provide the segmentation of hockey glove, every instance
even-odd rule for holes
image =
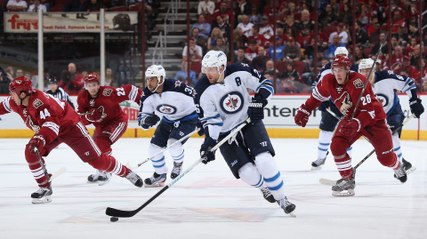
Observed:
[[[305,127],[309,119],[310,114],[311,116],[311,111],[307,110],[305,105],[303,103],[298,110],[294,118],[294,122],[298,125],[304,127]]]
[[[249,103],[249,107],[247,113],[252,122],[258,121],[263,119],[264,117],[264,108],[267,104],[269,102],[265,99],[263,99],[261,95],[256,94],[252,99],[253,100]]]
[[[30,150],[30,152],[36,153],[34,152],[38,151],[40,152],[42,150],[46,143],[44,137],[40,135],[34,135],[30,140],[27,146]]]
[[[93,108],[87,112],[86,111],[85,117],[87,120],[88,121],[92,123],[98,123],[102,121],[107,115],[104,112],[104,107],[102,106],[97,107],[99,108]]]
[[[217,144],[216,140],[215,140],[208,136],[206,136],[204,142],[201,146],[200,151],[200,155],[202,159],[202,163],[206,164],[211,161],[215,160],[215,151],[211,151],[212,148]]]
[[[354,135],[355,134],[360,131],[361,127],[361,123],[360,122],[357,118],[354,118],[350,120],[348,119],[343,119],[339,127],[339,132],[343,134],[346,137],[352,138]]]
[[[157,115],[153,114],[149,114],[141,113],[138,116],[138,125],[145,129],[149,129],[150,128],[157,124],[160,120],[160,119]]]
[[[409,102],[411,113],[415,115],[416,118],[419,118],[422,113],[424,112],[424,108],[421,102],[421,99],[416,98],[415,100],[412,100]]]

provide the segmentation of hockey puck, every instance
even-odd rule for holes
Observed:
[[[116,222],[120,219],[117,217],[111,217],[110,220],[110,222]]]

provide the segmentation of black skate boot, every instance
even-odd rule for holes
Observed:
[[[349,196],[353,196],[355,195],[354,191],[355,185],[355,181],[353,176],[349,177],[351,178],[342,178],[337,181],[336,185],[332,186],[332,194],[333,196],[342,197]]]
[[[412,166],[412,164],[404,159],[403,157],[402,160],[403,167],[406,173],[408,174],[414,171],[415,171],[416,168]]]
[[[51,202],[51,196],[53,192],[52,191],[51,187],[40,187],[37,191],[31,194],[32,202],[34,204],[40,204],[47,203]]]
[[[166,173],[162,174],[157,174],[155,171],[153,175],[153,176],[144,180],[145,184],[145,187],[163,187],[166,180]]]
[[[138,187],[142,187],[143,185],[143,180],[135,173],[131,171],[130,171],[126,177],[126,179],[127,179],[133,184]]]
[[[174,166],[171,173],[170,177],[173,179],[174,179],[180,175],[183,163],[183,162],[178,163],[174,162]]]
[[[112,174],[110,173],[98,170],[97,172],[88,176],[88,182],[91,183],[97,183],[101,186],[109,182],[110,179]]]
[[[276,201],[274,197],[271,193],[267,187],[264,187],[260,188],[260,189],[263,195],[264,199],[271,203],[277,202]]]
[[[282,209],[283,209],[285,213],[290,215],[292,216],[296,216],[293,213],[296,207],[297,206],[289,201],[288,201],[287,197],[286,197],[282,199],[277,201],[277,202]]]
[[[394,177],[398,179],[400,182],[405,183],[407,180],[407,175],[404,169],[404,166],[401,164],[399,168],[394,170]]]
[[[321,168],[325,163],[327,157],[329,153],[329,151],[328,151],[325,158],[321,159],[318,159],[312,162],[311,166],[313,167],[311,169],[312,171],[321,169]]]

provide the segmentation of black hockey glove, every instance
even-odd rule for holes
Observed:
[[[215,160],[215,151],[211,151],[212,148],[217,144],[216,140],[213,139],[207,135],[200,149],[200,155],[202,159],[202,163],[206,164],[211,161]]]
[[[148,114],[140,113],[138,116],[138,125],[145,129],[148,129],[152,127],[157,124],[160,120],[160,119],[157,115],[153,114]]]
[[[424,112],[424,108],[421,102],[422,102],[421,99],[415,98],[417,99],[412,100],[411,99],[409,103],[410,107],[411,113],[415,115],[416,118],[419,118],[422,113]]]
[[[247,112],[249,117],[251,120],[253,122],[261,120],[264,118],[264,108],[267,104],[268,102],[267,100],[262,98],[261,95],[256,94],[252,99],[253,100],[249,103],[249,107]]]

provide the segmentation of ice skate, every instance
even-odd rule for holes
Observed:
[[[183,163],[184,162],[178,163],[174,162],[174,166],[171,173],[170,177],[173,179],[174,179],[180,175]]]
[[[338,197],[354,196],[355,194],[354,190],[355,186],[355,182],[354,177],[349,177],[351,178],[342,178],[337,181],[336,185],[332,186],[332,195]]]
[[[276,201],[274,197],[271,193],[267,187],[264,187],[260,188],[260,189],[265,200],[266,200],[271,203],[277,202]]]
[[[163,187],[166,180],[166,173],[162,174],[157,174],[155,171],[153,175],[153,176],[144,180],[145,184],[145,187]]]
[[[326,158],[318,159],[312,162],[311,167],[312,165],[311,171],[320,170],[325,163],[327,157],[329,153],[329,151],[328,151],[325,157]]]
[[[131,171],[130,171],[126,177],[126,179],[127,179],[133,184],[138,187],[142,187],[143,185],[143,181],[140,176],[139,176],[135,173]]]
[[[40,187],[37,191],[31,194],[32,202],[34,204],[42,204],[51,202],[52,189],[49,187]]]
[[[404,159],[405,158],[402,158],[402,162],[404,170],[405,170],[406,174],[408,174],[416,170],[416,168],[412,166],[412,164]]]
[[[296,216],[293,213],[296,207],[297,206],[289,201],[288,201],[287,197],[286,197],[282,199],[277,201],[277,202],[282,209],[283,209],[285,213],[290,215],[294,217]]]
[[[91,183],[98,183],[99,186],[101,186],[109,182],[112,175],[111,173],[106,172],[98,170],[97,172],[88,176],[88,182]]]
[[[394,170],[394,177],[398,179],[400,182],[405,183],[407,180],[407,175],[404,169],[404,165],[401,164],[399,168]]]

